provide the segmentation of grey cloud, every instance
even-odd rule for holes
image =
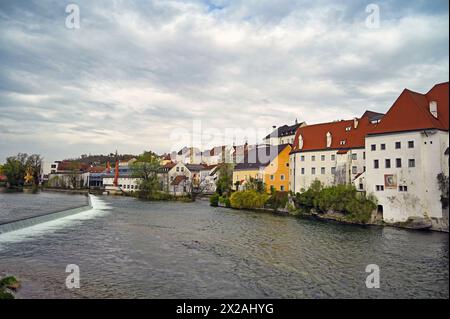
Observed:
[[[365,4],[360,1],[263,1],[259,0],[161,1],[78,1],[81,12],[81,27],[78,31],[65,28],[65,4],[59,1],[0,1],[0,111],[2,115],[0,127],[0,161],[12,153],[32,149],[51,159],[73,156],[83,153],[110,152],[117,148],[124,153],[140,152],[149,148],[159,152],[168,151],[171,146],[168,137],[172,131],[180,127],[191,128],[193,119],[201,119],[205,127],[213,127],[222,130],[231,127],[267,127],[293,122],[296,117],[311,123],[361,115],[366,108],[385,112],[404,87],[426,92],[434,83],[448,81],[448,1],[377,1],[381,10],[381,29],[371,30],[364,28]],[[28,129],[19,135],[25,122]]]

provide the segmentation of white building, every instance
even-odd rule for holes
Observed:
[[[191,187],[193,183],[201,188],[205,192],[215,192],[215,183],[213,175],[211,175],[214,170],[215,166],[207,166],[199,164],[186,164],[179,162],[174,165],[168,172],[169,188],[169,192],[175,195],[181,195],[189,193],[191,191]]]
[[[275,146],[278,145],[289,144],[293,144],[296,132],[299,127],[303,127],[307,125],[306,124],[305,122],[298,123],[297,119],[296,121],[295,119],[295,124],[290,126],[286,125],[280,126],[282,127],[275,128],[275,130],[264,138],[264,143],[267,144]]]
[[[437,175],[441,173],[448,177],[449,117],[448,82],[435,85],[427,94],[421,94],[405,89],[373,131],[369,132],[365,142],[367,166],[365,177],[367,191],[375,194],[378,200],[379,212],[383,214],[384,221],[390,223],[406,221],[410,218],[421,219],[432,222],[434,229],[448,228],[448,207],[444,209],[441,200],[441,194],[437,180]]]
[[[368,111],[360,118],[355,118],[351,120],[345,120],[298,127],[295,137],[290,155],[289,169],[290,177],[290,190],[297,192],[301,192],[309,188],[311,184],[314,180],[318,180],[327,186],[339,184],[347,184],[354,183],[357,178],[365,171],[365,145],[364,138],[368,131],[374,128],[382,114]],[[358,180],[358,190],[364,190],[364,184],[360,185]]]

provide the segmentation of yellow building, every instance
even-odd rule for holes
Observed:
[[[283,145],[273,146],[265,145],[249,150],[245,155],[243,160],[239,163],[237,163],[233,172],[233,188],[236,190],[241,190],[246,189],[246,184],[252,179],[261,181],[265,184],[267,192],[270,193],[272,189],[278,191],[289,191],[289,154],[291,150],[291,146],[288,143]]]

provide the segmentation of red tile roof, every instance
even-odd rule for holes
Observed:
[[[106,169],[106,168],[102,166],[98,166],[96,167],[89,167],[88,170],[89,173],[101,173],[105,171]]]
[[[176,167],[176,163],[172,162],[168,162],[170,163],[167,163],[162,167],[170,169],[174,167],[175,165]]]
[[[57,170],[60,171],[68,171],[75,170],[84,171],[88,170],[89,166],[89,164],[85,163],[74,162],[70,161],[63,161],[59,163],[58,164]]]
[[[188,179],[186,176],[182,175],[177,175],[179,176],[176,176],[174,180],[171,183],[171,185],[175,185],[175,186],[180,184],[183,180],[184,181]]]
[[[295,137],[291,153],[318,150],[346,150],[356,148],[365,148],[365,137],[367,133],[375,127],[375,124],[371,123],[368,114],[372,112],[367,112],[359,119],[357,119],[358,123],[356,129],[354,126],[354,120],[344,120],[333,122],[323,123],[310,125],[298,128]],[[332,140],[330,147],[327,147],[327,133],[330,132]],[[301,135],[303,139],[303,146],[301,150],[299,147],[299,136]],[[345,141],[345,144],[341,144],[341,141]]]
[[[445,82],[436,85],[426,94],[417,93],[407,89],[403,91],[380,122],[375,129],[371,130],[368,134],[377,134],[428,129],[432,129],[449,130],[449,82]],[[429,112],[429,105],[431,101],[437,101],[437,107],[438,117],[436,118]]]

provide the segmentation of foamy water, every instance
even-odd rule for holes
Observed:
[[[0,234],[0,250],[3,242],[4,243],[18,242],[28,240],[32,240],[37,237],[42,236],[48,233],[53,232],[65,227],[72,227],[82,223],[83,221],[107,214],[110,208],[105,202],[96,196],[89,194],[89,196],[92,208],[88,210],[69,216],[53,220],[28,227],[5,233]]]

